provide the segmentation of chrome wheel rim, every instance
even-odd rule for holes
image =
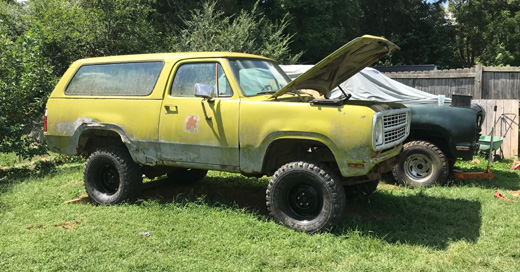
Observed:
[[[424,182],[428,180],[432,176],[434,172],[434,166],[433,162],[430,157],[422,154],[414,154],[405,159],[404,166],[404,171],[407,177],[408,177],[416,182]]]

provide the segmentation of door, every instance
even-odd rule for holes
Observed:
[[[210,169],[224,169],[229,170],[238,169],[239,163],[238,132],[239,108],[239,96],[232,90],[220,59],[211,60],[182,62],[175,66],[173,80],[163,102],[159,128],[160,148],[160,157],[166,164],[198,167]],[[212,99],[195,97],[195,84],[214,90]]]

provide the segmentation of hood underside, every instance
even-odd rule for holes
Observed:
[[[400,48],[384,38],[367,35],[352,40],[322,60],[313,67],[292,81],[273,95],[271,98],[275,98],[288,92],[303,89],[310,89],[318,91],[321,95],[326,95],[340,84],[361,70],[365,67],[370,65],[382,57]]]

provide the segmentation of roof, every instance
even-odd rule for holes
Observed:
[[[257,58],[273,61],[273,60],[262,56],[250,54],[243,53],[229,52],[178,52],[174,53],[163,53],[143,54],[125,55],[111,56],[88,58],[77,60],[74,64],[89,64],[98,63],[121,62],[144,61],[152,61],[156,60],[163,61],[180,59],[201,58]]]

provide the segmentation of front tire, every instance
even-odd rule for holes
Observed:
[[[405,144],[402,152],[399,157],[398,163],[393,167],[393,174],[396,181],[400,184],[415,188],[420,187],[429,187],[435,184],[441,184],[445,182],[448,176],[449,170],[449,165],[446,157],[442,151],[434,144],[424,141],[412,141]]]
[[[92,153],[87,160],[84,170],[84,182],[87,193],[91,199],[100,204],[105,205],[112,205],[120,203],[127,200],[133,200],[137,194],[142,181],[142,177],[139,166],[134,162],[126,149],[121,147],[112,147],[98,150]]]
[[[267,207],[272,217],[278,222],[286,226],[295,230],[312,234],[324,231],[330,228],[340,220],[346,204],[345,194],[337,176],[324,165],[315,163],[300,161],[285,164],[275,172],[268,186],[266,193],[266,201]]]

